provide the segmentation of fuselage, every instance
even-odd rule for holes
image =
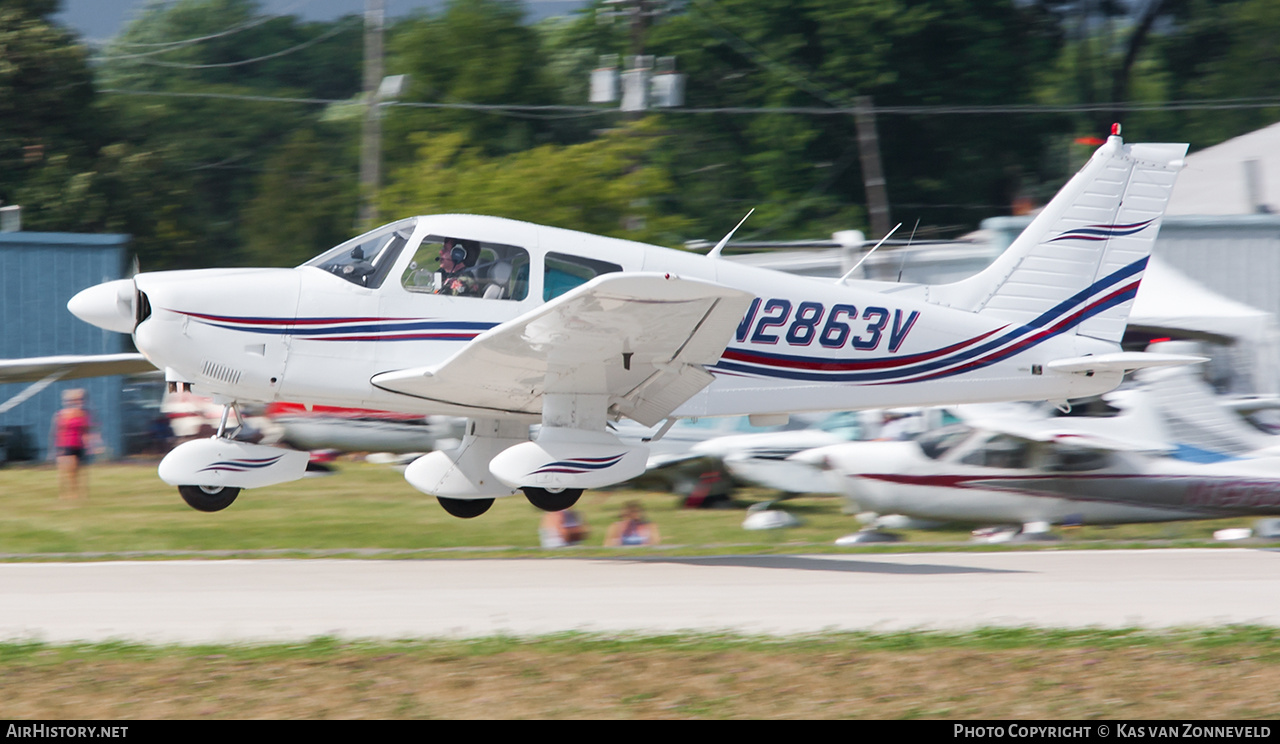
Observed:
[[[975,525],[1045,523],[1107,524],[1153,522],[1280,514],[1280,488],[1276,457],[1228,459],[1208,464],[1140,453],[1089,449],[1048,442],[1031,442],[979,430],[941,453],[935,451],[943,440],[941,431],[933,442],[895,441],[849,443],[816,449],[797,455],[795,459],[825,470],[830,490],[844,494],[858,510]]]
[[[137,348],[172,379],[193,383],[198,390],[240,401],[287,401],[417,413],[470,414],[467,406],[428,401],[377,388],[370,380],[378,373],[440,364],[487,330],[530,311],[596,275],[613,272],[660,272],[736,287],[756,296],[720,360],[711,367],[716,381],[674,411],[684,417],[828,410],[1017,399],[1065,399],[1105,392],[1118,383],[1118,376],[1056,374],[1042,368],[1050,360],[1118,350],[1114,344],[1074,335],[1069,316],[1023,325],[925,302],[910,287],[831,282],[745,266],[729,261],[638,243],[492,217],[441,215],[403,220],[349,242],[298,268],[179,271],[139,274],[134,281],[148,311],[133,331]],[[489,296],[454,295],[427,262],[454,237],[478,247],[469,289]],[[503,413],[514,417],[537,416],[540,411],[514,408]]]

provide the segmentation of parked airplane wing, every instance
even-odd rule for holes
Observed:
[[[1126,437],[1111,436],[1082,427],[1073,426],[1073,422],[1063,419],[1054,419],[1044,422],[1019,422],[1010,419],[982,421],[978,426],[1012,436],[1033,441],[1054,442],[1096,449],[1167,454],[1177,448],[1172,445],[1161,441],[1133,439]]]
[[[96,355],[68,355],[0,360],[0,384],[38,381],[62,371],[57,379],[65,380],[156,371],[155,367],[140,354],[135,353]]]
[[[373,376],[372,383],[379,388],[415,397],[509,413],[540,414],[542,393],[607,394],[614,410],[647,426],[655,425],[714,379],[702,366],[716,361],[725,349],[754,295],[710,282],[654,273],[605,274],[519,317],[486,331],[441,365],[384,372]]]

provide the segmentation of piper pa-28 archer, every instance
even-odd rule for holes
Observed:
[[[443,214],[402,219],[344,243],[296,268],[204,270],[146,273],[88,288],[69,301],[69,310],[90,324],[132,335],[137,348],[175,385],[213,395],[229,409],[242,401],[282,401],[468,417],[461,446],[423,456],[408,466],[406,479],[457,517],[474,517],[518,490],[545,511],[568,508],[584,490],[622,482],[645,471],[647,446],[622,443],[608,427],[625,416],[649,427],[683,418],[749,414],[759,423],[782,422],[792,412],[1006,400],[1062,400],[1098,394],[1116,387],[1127,369],[1189,361],[1187,357],[1121,352],[1119,341],[1185,151],[1184,144],[1123,144],[1117,130],[1006,252],[985,271],[958,283],[934,286],[818,280],[740,265],[720,257],[728,235],[707,256],[494,217]],[[158,474],[198,510],[225,509],[241,490],[302,478],[308,454],[235,441],[222,426],[213,438],[181,444],[162,460]]]

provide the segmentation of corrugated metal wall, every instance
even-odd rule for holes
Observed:
[[[1238,301],[1280,316],[1280,215],[1242,215],[1234,217],[1212,218],[1173,217],[1167,218],[1158,238],[1156,250],[1169,264],[1214,291]]]
[[[1240,215],[1217,217],[1170,216],[1164,219],[1154,251],[1171,266],[1219,294],[1280,316],[1280,215]],[[1001,217],[984,220],[981,227],[991,231],[998,251],[1003,251],[1030,222],[1031,217]]]
[[[1164,220],[1153,252],[1175,269],[1214,292],[1280,317],[1280,215],[1259,214],[1222,216],[1168,216]],[[1280,392],[1278,349],[1272,344],[1265,348],[1220,348],[1208,374],[1217,385],[1228,388],[1229,392],[1273,394]],[[982,221],[983,228],[991,231],[999,251],[1005,249],[1029,223],[1031,217],[999,217]]]
[[[67,311],[66,302],[78,291],[98,283],[123,277],[126,261],[128,237],[123,235],[83,235],[79,234],[18,232],[0,234],[0,358],[16,358],[54,355],[115,353],[130,350],[125,335],[104,331],[80,321]],[[121,403],[122,377],[74,380],[54,384],[7,413],[0,414],[0,427],[23,426],[42,457],[48,456],[47,443],[52,417],[60,406],[61,390],[77,387],[88,391],[88,406],[97,420],[103,440],[113,455],[123,451]],[[0,385],[0,403],[26,389],[26,384]]]

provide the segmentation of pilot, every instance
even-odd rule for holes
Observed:
[[[479,281],[472,270],[479,256],[479,245],[473,242],[446,238],[442,245],[439,257],[441,279],[434,293],[458,296],[479,296],[481,292]]]

